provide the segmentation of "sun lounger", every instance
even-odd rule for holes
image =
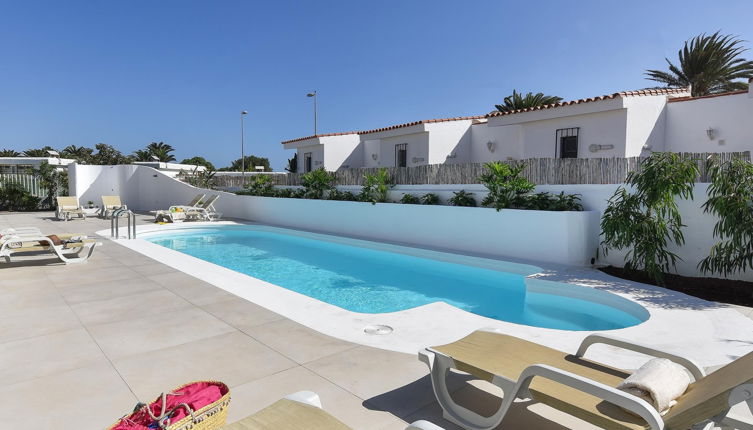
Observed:
[[[186,209],[186,219],[206,221],[215,221],[221,218],[222,214],[215,209],[213,205],[220,197],[217,193],[209,197],[200,204],[195,207]]]
[[[222,427],[221,430],[341,430],[351,430],[349,427],[322,409],[319,397],[316,393],[305,391],[289,395],[264,409],[237,422]],[[406,430],[442,430],[442,428],[426,421],[418,421],[406,427]]]
[[[419,353],[419,359],[429,365],[434,391],[445,418],[467,429],[491,429],[499,426],[515,399],[530,398],[603,428],[624,430],[647,429],[685,430],[696,424],[709,420],[726,428],[752,428],[753,424],[739,427],[739,422],[727,418],[730,407],[743,402],[753,411],[753,352],[708,375],[691,360],[635,343],[601,335],[590,335],[582,343],[575,355],[569,354],[515,337],[488,331],[477,331],[451,344],[427,348]],[[668,359],[686,368],[694,380],[666,415],[662,416],[645,400],[614,388],[629,376],[629,372],[586,359],[584,355],[590,346],[599,343]],[[456,369],[492,383],[503,390],[504,398],[498,411],[489,417],[484,417],[457,404],[452,399],[446,386],[446,376],[449,369]]]
[[[83,263],[90,258],[96,246],[101,245],[100,242],[80,236],[65,234],[56,235],[62,242],[62,244],[57,244],[49,237],[36,232],[28,231],[18,231],[8,235],[3,235],[0,239],[0,257],[4,258],[7,263],[11,263],[11,256],[19,254],[23,255],[33,253],[52,253],[62,262],[69,264]]]
[[[126,205],[122,204],[120,197],[116,195],[114,196],[101,196],[102,201],[102,205],[101,215],[106,219],[110,218],[115,210],[122,209],[127,209]]]
[[[198,194],[186,205],[176,205],[170,206],[170,208],[166,210],[162,210],[152,211],[155,215],[155,222],[183,222],[186,218],[186,211],[197,206],[201,202],[202,202],[206,194]]]
[[[56,217],[60,220],[69,221],[73,215],[78,215],[79,218],[85,219],[86,215],[80,205],[76,196],[57,196],[57,202]]]

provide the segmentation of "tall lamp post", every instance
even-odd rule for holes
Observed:
[[[244,143],[244,116],[248,114],[248,112],[244,110],[240,112],[241,138],[241,155],[242,185],[246,184],[245,183],[245,166]]]
[[[307,97],[312,97],[314,102],[314,135],[317,135],[317,91],[310,93],[307,94]]]

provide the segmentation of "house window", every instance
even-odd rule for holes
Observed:
[[[396,167],[407,167],[407,144],[399,144],[395,146],[395,163]]]
[[[310,172],[312,169],[312,154],[313,153],[309,152],[308,153],[304,153],[304,173]]]
[[[578,158],[578,142],[579,128],[569,128],[556,130],[556,140],[555,157],[562,158]]]

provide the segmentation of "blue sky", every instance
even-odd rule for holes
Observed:
[[[203,1],[3,1],[0,16],[0,148],[22,150],[34,147],[92,146],[105,141],[127,154],[157,140],[174,145],[178,160],[200,154],[220,167],[239,157],[239,111],[246,108],[246,152],[268,157],[277,171],[293,153],[283,150],[279,141],[313,134],[312,104],[305,94],[316,89],[319,94],[319,133],[367,129],[416,120],[487,113],[512,90],[541,91],[571,99],[651,86],[641,75],[646,68],[664,68],[664,56],[674,58],[683,41],[699,33],[720,30],[753,41],[753,3],[749,0],[715,2],[701,1],[453,1]]]

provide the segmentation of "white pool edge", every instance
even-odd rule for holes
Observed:
[[[500,321],[470,313],[444,303],[434,303],[398,312],[377,314],[367,314],[352,312],[287,289],[141,239],[127,240],[120,239],[112,241],[263,307],[320,332],[344,340],[363,345],[407,353],[415,353],[423,347],[448,343],[458,339],[479,328],[485,328],[513,335],[565,351],[574,351],[582,339],[593,331],[572,331],[541,328]],[[618,289],[610,290],[608,282],[601,282],[606,275],[593,269],[572,268],[571,274],[583,282],[570,282],[575,284],[604,290],[642,305],[651,314],[647,321],[636,326],[604,332],[617,336],[665,348],[691,357],[707,367],[723,364],[738,356],[753,350],[753,321],[731,308],[713,305],[705,309],[677,309],[646,299],[646,292],[658,288],[635,283],[640,294]],[[596,347],[592,357],[625,368],[636,368],[646,359],[634,353],[624,353],[613,348]],[[211,227],[221,225],[252,225],[274,230],[280,227],[250,223],[224,222],[137,226],[138,234],[188,228]],[[368,325],[388,325],[394,329],[389,335],[368,335],[362,330]],[[435,251],[415,248],[411,255],[437,256]],[[96,232],[102,237],[109,238],[109,229]],[[478,262],[478,258],[461,254],[453,254],[462,257]],[[308,237],[316,233],[299,232]],[[394,245],[384,244],[385,248],[391,250]],[[355,239],[342,238],[347,244]],[[683,296],[674,292],[668,297]],[[667,290],[655,292],[667,295]],[[627,281],[620,280],[620,286]]]

